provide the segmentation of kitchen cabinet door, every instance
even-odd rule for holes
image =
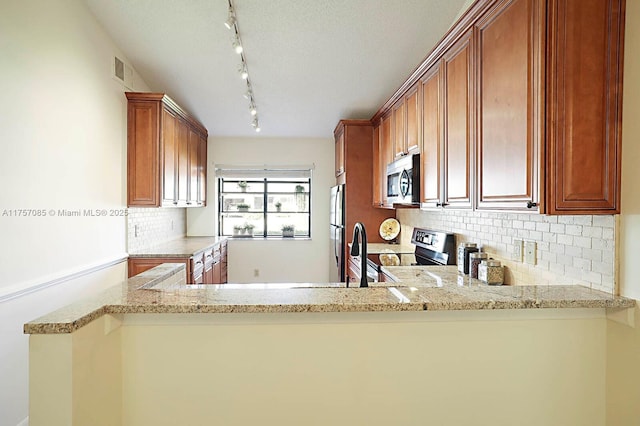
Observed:
[[[227,241],[225,240],[220,243],[220,283],[224,284],[228,282],[227,273]]]
[[[160,205],[160,189],[159,185],[160,177],[160,163],[158,122],[160,118],[160,107],[156,102],[129,102],[128,110],[127,175],[127,206],[146,207],[156,207]]]
[[[544,31],[544,2],[536,0],[512,0],[504,3],[484,16],[476,25],[478,41],[478,85],[479,89],[477,139],[478,158],[477,207],[481,209],[537,209],[539,192],[539,162],[543,133],[543,113]]]
[[[345,148],[344,137],[344,133],[342,130],[335,138],[335,176],[338,177],[342,175],[345,171],[345,161],[344,154]]]
[[[372,181],[373,182],[372,189],[372,205],[375,207],[382,207],[382,179],[383,175],[382,168],[381,147],[382,127],[380,122],[374,129],[373,146],[373,158]]]
[[[621,0],[550,0],[548,6],[548,43],[549,47],[547,90],[547,173],[546,212],[550,214],[612,214],[620,212],[620,183],[622,100],[623,43],[625,1]]]
[[[440,206],[442,202],[441,191],[443,183],[441,179],[442,163],[442,122],[443,118],[442,109],[442,78],[440,62],[436,62],[421,80],[422,116],[421,179],[421,207],[431,208]]]
[[[359,287],[360,283],[361,274],[360,263],[360,258],[358,257],[349,256],[348,261],[348,267],[346,281],[350,287]]]
[[[404,149],[405,147],[405,155],[420,153],[420,125],[419,112],[421,108],[419,93],[420,86],[419,82],[410,89],[405,96],[405,119],[406,127]]]
[[[471,42],[473,32],[470,30],[444,54],[442,65],[444,78],[444,149],[445,177],[444,200],[443,205],[458,208],[472,208],[471,190],[473,179],[473,164],[471,160],[473,156],[474,124],[475,113],[474,106],[474,88],[472,76],[473,64],[473,58],[471,54]]]
[[[206,204],[207,173],[207,138],[199,135],[199,143],[198,166],[198,193],[197,204],[200,206],[205,206]]]
[[[405,99],[401,98],[392,108],[392,142],[394,157],[397,158],[404,156],[407,151],[406,144],[405,121]]]
[[[187,205],[193,205],[197,204],[199,193],[198,194],[199,176],[199,167],[200,137],[193,129],[189,129],[188,148],[188,190]]]
[[[189,184],[189,130],[187,124],[182,120],[177,120],[176,127],[177,141],[177,203],[180,205],[187,205],[189,198],[188,190]]]
[[[163,194],[162,205],[172,205],[177,204],[177,195],[176,191],[177,187],[177,166],[176,133],[176,116],[166,108],[162,109],[162,144],[163,166],[163,183],[162,181]]]
[[[392,207],[387,198],[387,166],[395,160],[392,127],[392,114],[390,113],[382,117],[381,124],[381,133],[380,150],[381,170],[380,181],[381,179],[382,207],[389,208]]]
[[[191,271],[191,278],[189,282],[191,284],[204,284],[204,253],[201,252],[195,255],[190,259]]]

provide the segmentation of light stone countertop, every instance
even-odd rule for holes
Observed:
[[[177,274],[185,274],[184,264],[163,264],[108,289],[94,297],[85,299],[41,317],[24,325],[25,334],[48,334],[71,333],[104,314],[168,313],[271,313],[417,311],[442,310],[524,309],[541,308],[629,308],[635,306],[635,301],[579,286],[488,286],[468,277],[460,277],[455,266],[434,266],[384,267],[386,273],[403,281],[396,283],[376,283],[370,288],[346,288],[344,283],[227,284],[217,285],[158,285]]]
[[[565,308],[627,308],[635,306],[636,301],[579,285],[528,285],[524,286],[488,285],[479,280],[459,273],[455,265],[450,266],[383,266],[382,270],[399,284],[410,288],[412,295],[417,296],[425,302],[425,310],[471,310],[496,309]]]
[[[129,253],[129,257],[138,258],[161,257],[183,257],[188,258],[196,254],[214,246],[227,239],[227,237],[185,237],[133,251]]]
[[[394,253],[399,255],[402,254],[414,254],[415,250],[415,246],[413,245],[391,244],[387,243],[367,243],[367,254],[377,254]]]

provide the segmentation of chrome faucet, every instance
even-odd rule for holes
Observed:
[[[367,272],[367,238],[366,234],[365,227],[362,223],[358,222],[354,225],[354,230],[351,249],[350,253],[352,256],[356,256],[360,255],[361,260],[360,269],[361,273],[360,282],[360,287],[368,287]],[[358,242],[359,238],[361,241],[362,248],[361,250]],[[348,281],[347,284],[348,287]]]

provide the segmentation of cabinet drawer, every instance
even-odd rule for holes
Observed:
[[[183,263],[186,265],[187,273],[187,280],[189,277],[189,264],[188,259],[184,258],[128,258],[128,278],[132,277],[146,271],[164,263]]]
[[[204,265],[206,269],[209,269],[214,262],[215,261],[213,253],[214,252],[210,249],[204,251]]]

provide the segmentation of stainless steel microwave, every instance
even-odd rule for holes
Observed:
[[[420,154],[415,154],[402,157],[387,166],[387,202],[394,204],[419,204],[420,190]]]

